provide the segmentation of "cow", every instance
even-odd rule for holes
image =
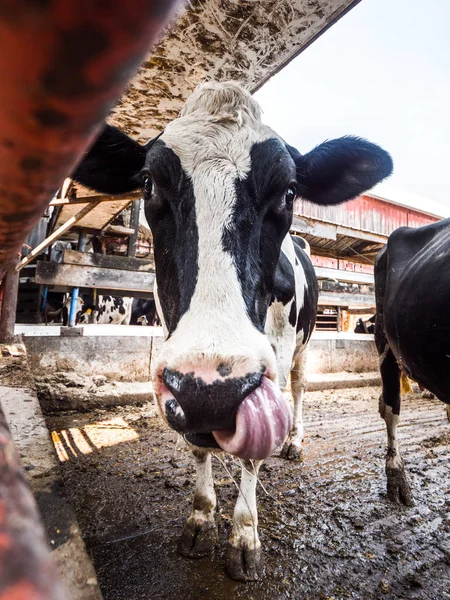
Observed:
[[[76,324],[86,324],[90,323],[99,324],[118,324],[129,325],[130,323],[133,299],[128,297],[121,297],[105,295],[99,295],[98,300],[96,304],[85,304],[77,314],[76,319]]]
[[[130,325],[148,325],[152,326],[161,324],[157,313],[155,299],[133,299]]]
[[[299,196],[317,204],[338,204],[355,197],[392,173],[392,160],[387,152],[363,139],[349,136],[325,142],[303,156],[261,121],[260,106],[245,89],[233,82],[220,83],[210,82],[197,87],[178,116],[158,137],[142,145],[108,124],[73,176],[82,184],[108,194],[128,193],[140,187],[144,198],[145,215],[153,234],[156,278],[155,299],[166,337],[152,368],[156,400],[163,419],[191,445],[195,457],[197,478],[192,510],[177,547],[183,555],[197,557],[211,553],[217,540],[216,499],[211,469],[211,452],[227,451],[242,461],[241,481],[227,553],[227,569],[232,578],[243,580],[256,579],[261,558],[261,547],[257,530],[256,486],[260,462],[280,447],[292,427],[283,452],[287,456],[298,456],[302,437],[301,410],[306,345],[314,325],[318,286],[305,244],[289,237],[295,199]],[[282,392],[290,370],[295,401],[293,422],[288,402]]]
[[[375,326],[375,316],[374,314],[371,318],[365,321],[364,322],[362,318],[359,318],[356,324],[354,331],[354,333],[365,334],[374,334]]]
[[[45,325],[55,322],[60,322],[64,326],[68,325],[71,302],[71,297],[69,294],[57,293],[53,293],[49,292],[43,312]],[[75,310],[77,315],[81,310],[82,312],[84,302],[81,297],[77,297]]]
[[[387,244],[377,256],[375,267],[375,287],[377,316],[375,327],[375,340],[380,359],[382,390],[379,403],[379,411],[386,424],[388,441],[386,461],[387,493],[390,500],[407,505],[413,505],[411,489],[406,475],[397,437],[401,400],[400,379],[403,372],[446,404],[447,416],[450,422],[450,362],[449,343],[450,319],[448,308],[450,289],[442,275],[446,271],[450,258],[450,218],[418,228],[400,227],[389,236]]]

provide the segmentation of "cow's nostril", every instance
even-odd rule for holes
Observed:
[[[232,369],[231,365],[227,365],[226,363],[220,363],[216,369],[217,371],[222,377],[226,377],[232,373]]]
[[[183,376],[178,372],[165,367],[163,373],[163,380],[166,386],[175,394],[180,391],[183,380]]]
[[[165,409],[166,417],[169,423],[175,430],[182,431],[185,427],[186,423],[186,419],[185,414],[181,407],[175,399],[171,398],[165,402]]]

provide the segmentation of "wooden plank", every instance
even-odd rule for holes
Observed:
[[[63,253],[63,264],[82,265],[92,267],[98,267],[112,269],[119,269],[131,271],[148,272],[154,272],[154,261],[152,260],[110,255],[106,255],[95,253],[85,253],[73,250],[65,250]]]
[[[11,343],[14,339],[14,329],[18,296],[19,278],[18,272],[14,268],[10,268],[7,272],[6,275],[1,284],[3,289],[0,319],[0,343]]]
[[[96,201],[91,204],[87,205],[68,220],[37,246],[17,265],[15,270],[19,271],[55,241],[64,233],[70,229],[74,225],[79,222],[99,204],[99,201]]]
[[[130,236],[128,242],[128,248],[127,255],[130,257],[136,257],[138,238],[139,223],[140,213],[141,200],[139,199],[133,201],[131,211],[130,224],[130,228],[133,229],[133,232]]]
[[[388,236],[368,232],[347,227],[341,225],[337,225],[337,234],[340,235],[351,237],[355,239],[368,241],[378,243],[383,245],[387,243]]]
[[[291,232],[302,234],[309,234],[313,236],[330,240],[336,240],[337,235],[336,230],[336,225],[310,219],[296,215],[294,215],[291,227]]]
[[[371,310],[375,310],[375,294],[357,294],[343,293],[325,292],[319,291],[319,298],[318,302],[319,306],[362,307],[366,308],[366,312],[371,312]]]
[[[48,206],[59,206],[66,205],[83,204],[92,202],[92,200],[100,200],[101,203],[106,202],[113,202],[123,200],[130,200],[138,199],[142,198],[142,191],[133,192],[121,195],[117,195],[113,196],[109,195],[95,196],[88,196],[73,198],[65,198],[52,200]]]
[[[101,201],[101,197],[94,197],[85,205],[95,205],[95,211],[91,211],[79,222],[78,226],[84,229],[93,229],[98,231],[102,231],[118,215],[133,201],[129,199],[121,200],[116,200],[106,203]],[[70,203],[66,205],[63,205],[56,222],[55,227],[59,227],[75,215],[82,205]]]
[[[130,236],[134,234],[134,229],[118,225],[109,225],[103,230],[107,233],[116,234],[114,235],[123,236]]]
[[[329,268],[323,267],[315,267],[316,274],[318,278],[327,279],[335,279],[342,282],[364,284],[370,285],[374,285],[374,275],[372,274],[362,273]]]
[[[41,284],[61,286],[67,286],[83,288],[104,288],[130,291],[144,291],[149,293],[153,291],[154,274],[152,273],[137,271],[130,271],[119,269],[107,269],[99,267],[90,267],[88,268],[84,265],[76,265],[60,264],[38,261],[36,272],[36,282]]]

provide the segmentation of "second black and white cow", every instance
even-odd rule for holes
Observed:
[[[130,325],[140,325],[147,326],[160,325],[160,321],[157,313],[155,300],[152,298],[145,299],[135,298],[133,300],[132,307]]]
[[[375,267],[375,285],[377,312],[375,328],[375,339],[380,359],[380,367],[382,382],[382,394],[380,398],[380,413],[386,423],[388,439],[386,467],[388,496],[392,501],[412,505],[412,496],[399,449],[397,436],[401,399],[401,371],[447,404],[447,415],[450,422],[450,314],[448,309],[450,293],[450,286],[444,276],[450,262],[450,218],[418,229],[402,227],[392,233],[385,248],[378,255]]]
[[[99,295],[96,304],[85,304],[77,314],[76,319],[76,324],[103,324],[130,325],[133,299],[128,297],[122,297],[106,295]]]
[[[112,126],[107,126],[75,174],[76,180],[105,193],[125,193],[142,186],[146,216],[153,235],[157,286],[154,293],[167,337],[153,367],[155,393],[161,414],[171,427],[182,434],[195,451],[197,479],[192,511],[180,540],[179,550],[187,556],[200,556],[212,551],[217,539],[216,504],[211,468],[211,451],[224,450],[243,460],[240,490],[233,517],[233,527],[227,555],[227,570],[234,579],[255,579],[262,554],[257,529],[256,486],[259,466],[284,440],[294,424],[284,452],[290,456],[298,455],[302,437],[301,410],[306,345],[314,325],[317,296],[315,274],[304,247],[289,236],[295,198],[300,196],[318,204],[337,204],[355,197],[392,173],[392,162],[386,151],[362,139],[350,137],[327,141],[303,156],[261,121],[260,107],[247,91],[235,83],[210,83],[200,86],[188,100],[179,118],[171,122],[159,137],[142,146]],[[294,420],[283,391],[290,372],[295,400]]]

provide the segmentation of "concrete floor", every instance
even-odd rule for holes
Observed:
[[[236,494],[237,465],[228,457],[228,472],[218,461],[214,461],[219,508],[220,541],[211,559],[189,560],[176,554],[176,542],[190,509],[194,471],[190,453],[162,423],[152,405],[66,414],[46,418],[58,453],[63,478],[96,570],[105,600],[228,600],[232,599],[261,600],[326,600],[387,598],[437,600],[450,599],[450,428],[442,402],[411,396],[404,401],[399,436],[416,503],[412,508],[394,505],[387,500],[384,469],[385,431],[377,412],[378,387],[308,392],[305,403],[305,445],[303,463],[289,463],[275,456],[262,468],[258,499],[261,537],[265,560],[264,576],[256,583],[244,584],[232,581],[224,574],[224,556]]]

